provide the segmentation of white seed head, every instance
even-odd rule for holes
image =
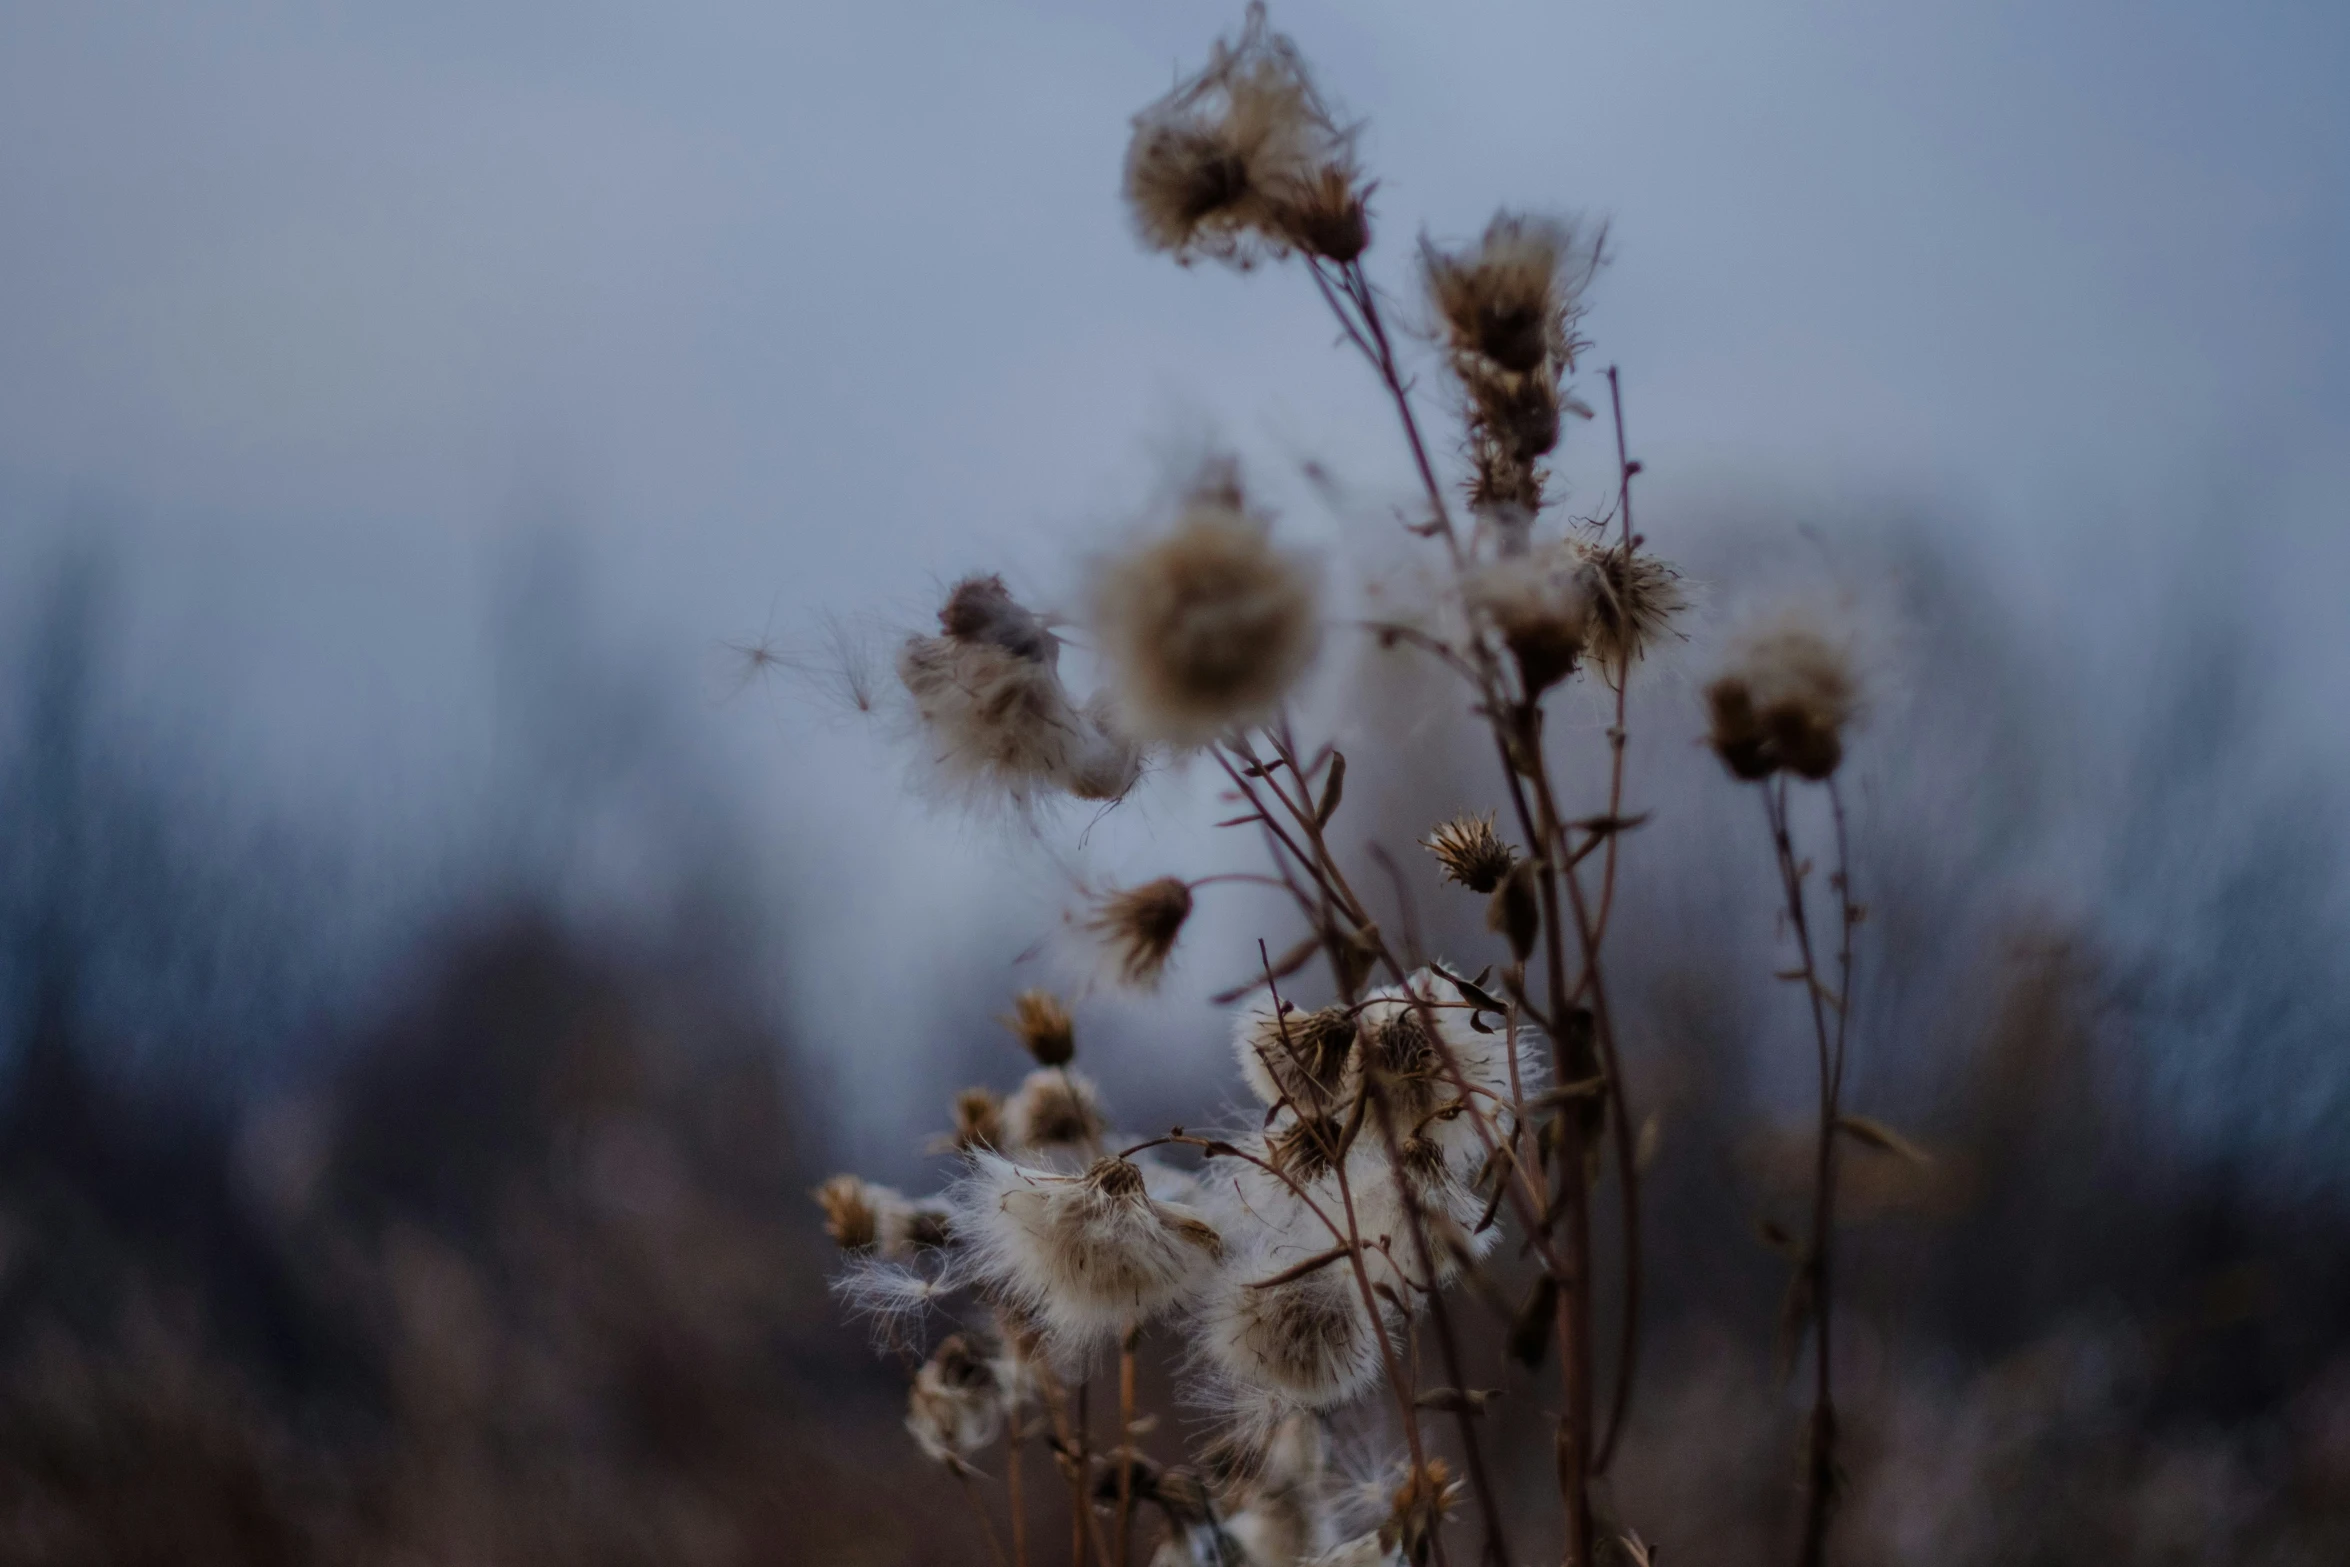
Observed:
[[[1002,1432],[1007,1406],[1006,1390],[1000,1379],[996,1362],[959,1334],[945,1339],[918,1372],[911,1390],[906,1425],[926,1455],[951,1467],[964,1468]]]
[[[1348,1008],[1335,1006],[1312,1011],[1293,1008],[1284,1014],[1268,1002],[1250,1006],[1240,1014],[1235,1031],[1235,1050],[1244,1078],[1252,1092],[1266,1105],[1287,1104],[1311,1114],[1334,1103],[1343,1085],[1356,1034],[1355,1018]]]
[[[1224,1250],[1220,1234],[1202,1213],[1187,1205],[1152,1198],[1143,1170],[1128,1160],[1104,1157],[1079,1176],[1025,1167],[979,1152],[957,1194],[959,1225],[970,1229],[969,1264],[981,1278],[1065,1343],[1081,1345],[1115,1333],[1128,1321],[1148,1318],[1194,1298],[1212,1278]]]
[[[1092,799],[1117,799],[1140,775],[1139,750],[1103,724],[1101,709],[1074,705],[1058,674],[1059,641],[1042,619],[1013,600],[998,577],[973,577],[955,585],[940,612],[941,635],[908,637],[897,656],[897,672],[914,705],[932,764],[943,785],[974,800],[1001,796],[1023,806],[1057,791]]]
[[[1215,1374],[1275,1393],[1303,1408],[1328,1409],[1351,1401],[1375,1380],[1381,1370],[1375,1322],[1365,1308],[1353,1270],[1343,1258],[1277,1284],[1264,1282],[1324,1248],[1289,1243],[1258,1248],[1225,1268],[1200,1308],[1196,1343],[1201,1359]]]

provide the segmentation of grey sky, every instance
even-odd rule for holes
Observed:
[[[107,517],[135,580],[130,682],[288,799],[419,822],[488,775],[495,738],[482,687],[485,582],[517,525],[550,520],[582,540],[598,616],[687,669],[716,641],[839,604],[916,617],[937,579],[1000,563],[1049,596],[1074,580],[1073,548],[1131,508],[1166,441],[1211,428],[1265,460],[1318,455],[1372,496],[1403,480],[1381,413],[1296,275],[1181,272],[1135,250],[1114,196],[1126,117],[1239,18],[1238,4],[453,4],[13,4],[0,7],[0,570],[23,585],[65,515]],[[2217,572],[2258,609],[2317,745],[2338,749],[2350,518],[2350,10],[2323,3],[1479,4],[1276,6],[1366,135],[1391,281],[1416,229],[1465,236],[1503,201],[1611,216],[1618,250],[1590,323],[1601,361],[1623,363],[1661,545],[1676,511],[1748,490],[1840,507],[1926,505],[1974,533],[2030,617],[2126,663],[2179,585]],[[756,709],[711,707],[706,682],[677,694],[771,804],[767,826],[885,824],[975,868],[996,853],[901,801],[875,803],[858,746]],[[899,868],[854,898],[840,925],[871,919],[923,879]],[[802,871],[847,878],[847,850],[815,844]]]

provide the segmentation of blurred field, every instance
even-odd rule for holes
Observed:
[[[831,1166],[809,1050],[753,982],[760,955],[709,940],[705,914],[647,914],[635,930],[588,925],[527,888],[489,887],[421,922],[348,1007],[305,1012],[304,897],[283,856],[204,862],[184,829],[194,805],[151,787],[91,722],[94,623],[59,610],[21,640],[8,759],[6,1102],[0,1125],[0,1558],[29,1563],[901,1563],[984,1560],[954,1485],[899,1430],[903,1381],[826,1296],[830,1258],[806,1192]],[[1845,1561],[2330,1564],[2350,1557],[2350,1229],[2334,1185],[2296,1175],[2258,1105],[2214,1108],[2223,1139],[2196,1144],[2179,1098],[2229,1080],[2229,1065],[2176,1055],[2181,1031],[2215,1050],[2243,1036],[2209,1020],[2283,993],[2327,1025],[2312,969],[2240,970],[2190,1013],[2131,971],[2108,930],[1974,895],[1937,857],[1979,852],[1960,836],[1937,846],[1876,845],[1881,1047],[1871,1094],[1933,1153],[1931,1166],[1854,1160]],[[1753,1561],[1775,1554],[1796,1496],[1791,1437],[1800,1409],[1772,1370],[1784,1266],[1756,1229],[1796,1201],[1802,1129],[1766,1068],[1773,1038],[1732,912],[1635,902],[1622,981],[1637,1028],[1637,1100],[1659,1110],[1663,1149],[1650,1177],[1653,1319],[1641,1401],[1614,1495],[1671,1562]],[[1541,1383],[1493,1365],[1471,1379],[1510,1390],[1494,1416],[1502,1462],[1537,1502],[1549,1457]],[[1362,796],[1392,838],[1446,792],[1440,772]],[[2264,916],[2312,941],[2324,928],[2273,884],[2217,929]],[[2188,819],[2185,765],[2142,808],[2158,837]],[[1955,627],[1947,585],[1920,610],[1926,666]],[[1019,1068],[1009,1041],[968,1046],[965,1067],[1002,1084]],[[2232,1069],[2256,1101],[2290,1054]],[[2180,931],[2199,930],[2196,900],[2160,879]],[[2313,1093],[2335,1069],[2298,1046]]]

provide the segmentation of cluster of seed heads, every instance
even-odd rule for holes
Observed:
[[[1130,1512],[1155,1508],[1165,1529],[1155,1567],[1361,1567],[1429,1563],[1473,1485],[1421,1442],[1421,1411],[1452,1413],[1475,1469],[1473,1422],[1492,1392],[1417,1382],[1443,1292],[1466,1279],[1488,1303],[1502,1296],[1483,1264],[1515,1212],[1541,1268],[1522,1303],[1504,1302],[1509,1352],[1530,1364],[1591,1305],[1553,1247],[1554,1202],[1586,1201],[1544,1173],[1551,1157],[1595,1179],[1600,1139],[1625,1137],[1612,1056],[1562,986],[1559,882],[1604,842],[1611,884],[1617,816],[1540,829],[1560,816],[1541,757],[1544,697],[1589,670],[1615,695],[1689,609],[1677,572],[1631,531],[1628,460],[1612,539],[1607,516],[1556,524],[1545,461],[1585,406],[1572,392],[1588,289],[1605,259],[1605,229],[1568,218],[1505,210],[1470,245],[1419,245],[1420,330],[1457,390],[1462,484],[1449,501],[1421,450],[1406,374],[1362,262],[1374,236],[1354,134],[1323,98],[1294,47],[1253,4],[1241,31],[1132,123],[1124,195],[1141,242],[1182,262],[1299,260],[1393,394],[1429,480],[1423,535],[1444,539],[1450,571],[1428,604],[1378,634],[1431,649],[1471,682],[1508,764],[1522,846],[1504,836],[1494,811],[1453,815],[1423,840],[1444,879],[1484,899],[1502,977],[1399,956],[1339,870],[1325,833],[1341,803],[1345,758],[1297,754],[1289,717],[1332,629],[1315,560],[1284,542],[1231,457],[1210,456],[1177,488],[1175,504],[1095,560],[1069,617],[1031,607],[997,575],[970,575],[947,591],[933,632],[905,637],[895,663],[930,775],[960,795],[1034,813],[1059,800],[1116,803],[1158,770],[1214,762],[1273,847],[1277,877],[1169,875],[1101,892],[1072,924],[1101,949],[1107,976],[1137,992],[1160,987],[1209,882],[1252,879],[1292,894],[1310,930],[1231,996],[1237,1074],[1257,1103],[1240,1125],[1152,1139],[1121,1135],[1078,1059],[1077,1016],[1052,990],[1020,992],[1001,1019],[1031,1064],[1017,1085],[957,1092],[938,1143],[959,1173],[931,1198],[838,1175],[815,1194],[847,1265],[839,1286],[892,1350],[918,1349],[930,1323],[948,1327],[917,1360],[906,1423],[925,1453],[967,1479],[986,1479],[985,1454],[1043,1442],[1070,1483],[1082,1551],[1125,1567]],[[1831,776],[1858,701],[1847,655],[1817,630],[1785,625],[1748,639],[1706,694],[1712,748],[1739,779]],[[1205,1417],[1206,1438],[1186,1464],[1147,1457],[1130,1408],[1106,1451],[1085,1428],[1084,1380],[1115,1350],[1126,1396],[1144,1333],[1180,1347],[1180,1378]],[[1395,1396],[1407,1450],[1369,1484],[1343,1484],[1329,1456],[1339,1419],[1369,1420],[1385,1390]],[[1588,1451],[1567,1479],[1574,1550],[1588,1550]],[[1080,700],[1064,683],[1062,630],[1071,625],[1096,687]],[[1304,1006],[1282,993],[1320,955],[1331,971],[1328,999]],[[1500,1556],[1499,1510],[1486,1498],[1487,1555]],[[1550,1011],[1534,992],[1546,933]],[[1588,983],[1597,986],[1598,938],[1584,930]]]

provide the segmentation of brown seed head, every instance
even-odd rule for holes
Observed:
[[[1755,781],[1783,768],[1812,781],[1824,780],[1835,772],[1843,756],[1842,732],[1859,708],[1858,688],[1847,652],[1806,626],[1786,624],[1750,638],[1731,668],[1708,686],[1709,742],[1735,777]]]
[[[1015,601],[999,575],[972,576],[955,584],[937,615],[944,635],[961,643],[988,643],[1024,659],[1048,664],[1057,661],[1059,642],[1040,617]]]
[[[1412,1564],[1428,1561],[1440,1527],[1460,1501],[1462,1488],[1443,1459],[1431,1459],[1408,1474],[1393,1494],[1389,1516],[1379,1531],[1381,1542]]]
[[[1051,991],[1032,988],[1016,996],[1013,1013],[1005,1023],[1040,1065],[1050,1067],[1065,1066],[1074,1057],[1074,1024],[1068,1009]]]
[[[1146,1190],[1145,1179],[1139,1166],[1124,1158],[1111,1156],[1096,1161],[1086,1172],[1085,1181],[1091,1188],[1105,1197],[1123,1199],[1144,1197]]]
[[[1492,811],[1482,817],[1460,814],[1439,825],[1422,844],[1437,858],[1447,878],[1479,894],[1491,893],[1517,862],[1516,852],[1496,831]]]
[[[824,1214],[826,1234],[844,1251],[870,1250],[878,1240],[880,1219],[876,1205],[869,1196],[867,1183],[854,1175],[840,1174],[827,1179],[813,1194]]]
[[[1098,647],[1111,668],[1122,729],[1139,740],[1198,746],[1271,714],[1318,651],[1319,630],[1314,579],[1304,562],[1272,545],[1267,522],[1240,503],[1231,464],[1211,464],[1171,530],[1103,564],[1095,580],[1092,620]]]
[[[1591,590],[1581,573],[1581,560],[1566,545],[1553,544],[1473,569],[1462,581],[1465,602],[1473,617],[1497,633],[1517,664],[1527,695],[1535,696],[1573,674],[1591,637]]]
[[[995,1148],[1001,1146],[1003,1138],[1003,1098],[993,1090],[980,1085],[959,1090],[953,1104],[953,1128],[948,1143],[955,1151],[966,1151],[976,1147]]]
[[[1190,887],[1178,877],[1163,877],[1136,887],[1112,892],[1099,901],[1087,926],[1100,937],[1116,962],[1123,982],[1141,990],[1156,988],[1194,904]]]
[[[1621,542],[1609,547],[1582,546],[1582,579],[1587,586],[1589,650],[1618,681],[1671,626],[1674,618],[1688,607],[1677,570],[1658,557],[1635,550],[1628,552]]]
[[[1285,1013],[1263,1005],[1244,1014],[1237,1036],[1238,1052],[1243,1072],[1253,1091],[1268,1104],[1286,1102],[1303,1114],[1328,1105],[1340,1088],[1358,1031],[1353,1013],[1343,1005],[1308,1011],[1292,1009]]]
[[[1003,1105],[1001,1146],[1019,1150],[1094,1147],[1107,1128],[1107,1120],[1094,1089],[1085,1077],[1062,1068],[1041,1068],[1029,1074],[1018,1091]]]
[[[1278,202],[1275,215],[1281,232],[1294,247],[1307,254],[1343,265],[1357,259],[1370,243],[1366,203],[1367,191],[1359,185],[1352,168],[1336,162],[1325,166]]]
[[[1243,268],[1295,246],[1326,255],[1317,243],[1343,249],[1348,237],[1341,213],[1334,221],[1326,212],[1325,179],[1352,186],[1352,132],[1338,126],[1290,40],[1269,30],[1262,4],[1253,4],[1238,38],[1218,41],[1206,67],[1136,116],[1125,169],[1125,194],[1138,236],[1150,248],[1171,253],[1182,263],[1205,255]],[[1322,215],[1309,224],[1297,220],[1301,209]]]
[[[1585,238],[1571,221],[1502,211],[1493,218],[1476,248],[1449,254],[1423,241],[1423,271],[1429,295],[1457,358],[1479,359],[1496,369],[1521,376],[1548,367],[1554,372],[1571,368],[1577,345],[1571,330],[1582,309],[1581,293],[1601,262],[1604,235]]]

